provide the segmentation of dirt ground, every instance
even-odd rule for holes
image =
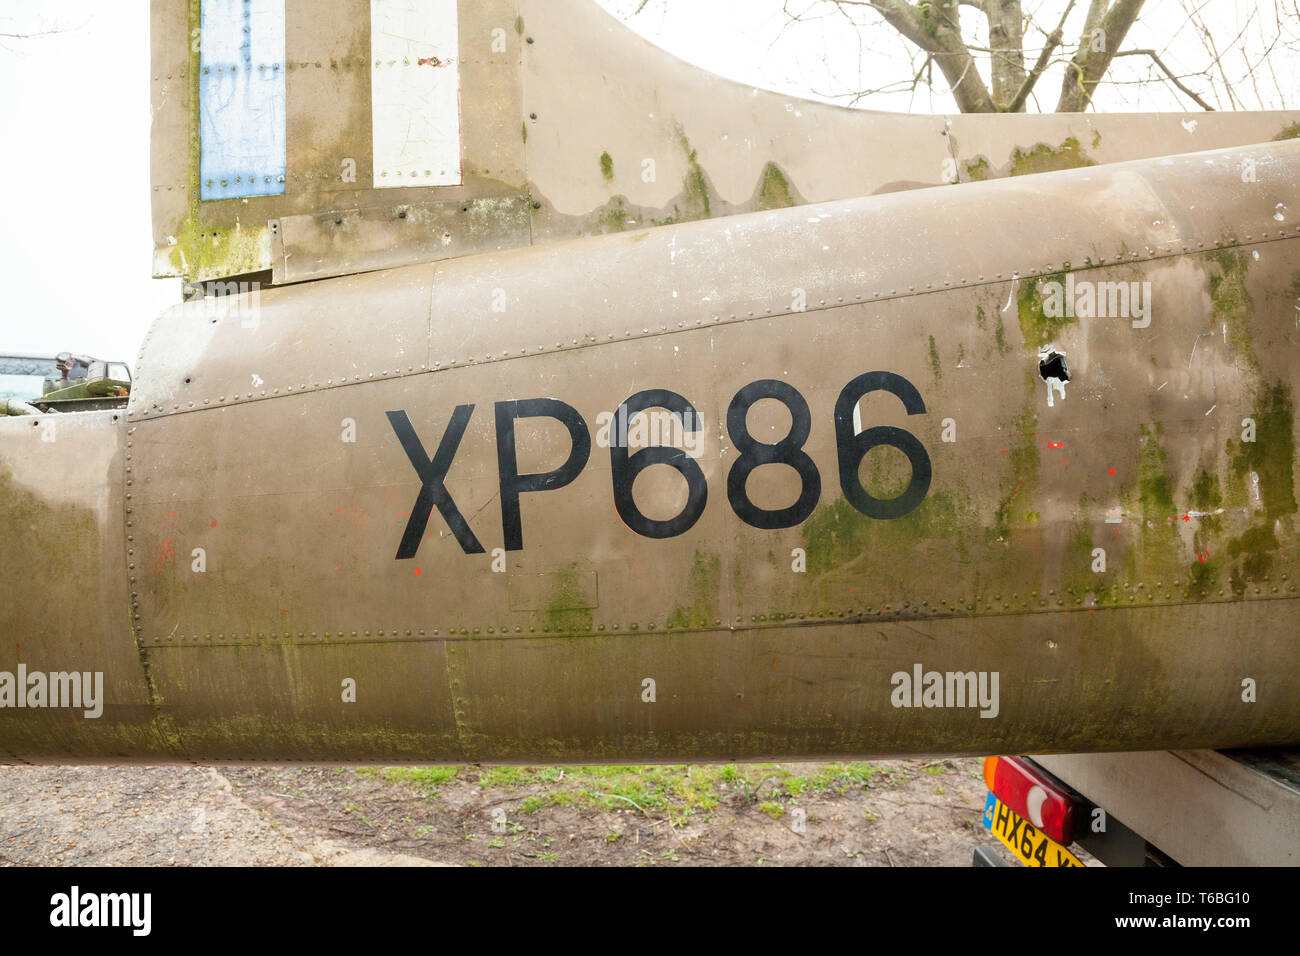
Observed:
[[[974,846],[997,847],[1005,860],[1011,858],[979,823],[986,794],[977,758],[834,763],[670,767],[474,768],[387,768],[236,767],[210,768],[0,767],[0,863],[7,865],[467,865],[477,866],[670,865],[969,866]]]

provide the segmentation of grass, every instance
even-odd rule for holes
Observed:
[[[519,811],[531,815],[553,805],[602,810],[638,810],[647,814],[666,814],[674,824],[717,807],[722,798],[735,794],[774,819],[782,817],[785,803],[810,793],[831,792],[842,794],[851,789],[870,785],[881,769],[867,762],[820,764],[812,774],[798,775],[779,764],[762,764],[534,767],[502,766],[479,768],[450,766],[365,768],[360,773],[413,785],[435,800],[441,788],[457,780],[485,790],[514,791],[533,787],[541,791],[523,796]],[[941,767],[926,772],[943,772]]]

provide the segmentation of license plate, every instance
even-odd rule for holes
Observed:
[[[1031,867],[1082,867],[1083,865],[1070,851],[1039,831],[1000,801],[993,793],[989,793],[983,816],[983,824],[1024,864]]]

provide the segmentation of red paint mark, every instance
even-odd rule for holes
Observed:
[[[414,567],[414,573],[416,576],[420,576],[421,572],[420,568],[416,567],[415,569]]]
[[[1108,469],[1108,474],[1111,475],[1115,475],[1116,473],[1116,469],[1112,467]]]
[[[1002,454],[1006,454],[1010,452],[1009,451],[1008,449],[1002,449],[1001,452]]]
[[[1190,517],[1189,513],[1184,513],[1183,517],[1182,515],[1182,520],[1186,522],[1190,521]]]
[[[1200,563],[1205,563],[1211,555],[1207,548],[1206,550],[1197,553],[1197,558]]]
[[[402,518],[407,517],[410,515],[410,512],[399,514],[394,517],[399,519]]]
[[[216,527],[218,523],[216,520],[212,520],[210,527]]]
[[[1024,479],[1021,479],[1017,484],[1011,495],[1004,504],[1001,510],[1005,511],[1009,506],[1012,500],[1019,491]]]
[[[1060,442],[1049,442],[1048,445],[1049,449],[1058,449],[1064,447],[1064,443]]]
[[[287,609],[279,609],[280,614],[281,613],[285,613],[285,614],[289,613]]]
[[[335,514],[339,514],[341,513],[341,509],[336,509]]]
[[[1064,465],[1068,465],[1068,459],[1062,459],[1062,464]]]
[[[851,588],[849,588],[849,593],[853,593],[853,589]]]
[[[442,67],[447,65],[436,56],[418,58],[417,65],[429,65],[435,67]]]

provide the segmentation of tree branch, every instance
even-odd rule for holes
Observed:
[[[1014,112],[1023,109],[1023,99],[1017,109],[1011,109],[1008,105],[1013,100],[1026,79],[1023,43],[1023,14],[1020,0],[987,0],[984,9],[989,27],[990,57],[993,99],[998,108]]]
[[[1063,39],[1065,22],[1073,8],[1075,0],[1070,0],[1055,30],[1049,34],[1037,60],[1027,77],[1025,77],[1019,90],[1014,98],[1006,108],[1006,112],[1021,112],[1024,108],[1025,102],[1050,61],[1051,56]]]
[[[1109,4],[1104,0],[1092,0],[1087,21],[1077,50],[1067,67],[1056,112],[1081,112],[1089,105],[1094,90],[1108,69],[1117,49],[1123,41],[1142,8],[1144,0],[1116,0]],[[1094,39],[1094,32],[1100,29],[1100,49]]]
[[[1155,50],[1149,49],[1134,49],[1115,53],[1116,57],[1136,55],[1145,55],[1150,57],[1176,87],[1205,110],[1214,112],[1214,107],[1207,103],[1196,93],[1183,84],[1178,76],[1174,74],[1162,60]]]
[[[871,7],[884,18],[886,22],[916,46],[933,56],[948,82],[959,109],[964,112],[996,112],[993,101],[974,63],[974,59],[961,36],[958,15],[959,0],[938,0],[914,6],[901,0],[832,0],[838,5]]]

